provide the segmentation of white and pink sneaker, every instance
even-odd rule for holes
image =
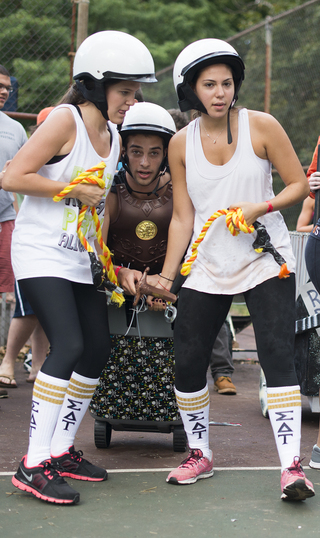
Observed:
[[[187,458],[177,468],[170,472],[166,480],[169,483],[175,485],[182,485],[193,484],[199,479],[203,479],[211,477],[214,473],[213,468],[213,456],[210,462],[209,459],[205,457],[200,449],[191,449]]]
[[[291,466],[283,471],[281,477],[281,488],[282,492],[281,499],[286,500],[293,501],[297,501],[304,500],[315,495],[313,485],[310,480],[307,479],[302,467],[301,462],[299,457],[295,457]]]

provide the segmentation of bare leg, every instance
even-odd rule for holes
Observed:
[[[48,350],[49,342],[39,322],[38,321],[31,336],[32,362],[32,366],[27,382],[34,382],[39,371],[46,357]]]
[[[26,316],[12,319],[9,329],[6,349],[6,353],[2,361],[0,368],[0,382],[2,386],[7,385],[9,388],[17,385],[14,379],[14,368],[16,359],[18,354],[29,338],[34,329],[37,322],[37,319],[35,315]]]

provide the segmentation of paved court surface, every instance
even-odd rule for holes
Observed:
[[[306,538],[320,536],[320,523],[319,496],[300,503],[287,503],[279,500],[279,470],[218,470],[212,478],[200,481],[191,486],[172,486],[165,483],[165,472],[111,473],[107,482],[96,484],[70,481],[71,485],[81,493],[80,504],[73,506],[58,506],[44,503],[13,488],[8,477],[0,477],[0,528],[1,536],[48,537],[59,537],[77,538],[88,537],[137,538],[155,537],[162,538],[198,538],[202,537],[227,538],[231,537],[246,538],[302,536]],[[320,480],[320,475],[312,469],[308,474],[315,483]]]
[[[94,420],[88,413],[80,426],[76,441],[76,449],[82,449],[86,458],[108,469],[109,480],[99,485],[70,480],[70,484],[80,492],[81,500],[77,506],[58,506],[44,503],[12,486],[11,477],[27,447],[32,386],[25,382],[26,377],[22,363],[17,363],[17,375],[18,389],[11,389],[9,398],[0,400],[0,536],[77,538],[90,537],[127,538],[156,536],[160,538],[237,537],[299,537],[320,536],[320,472],[308,469],[309,458],[318,433],[318,415],[311,412],[306,396],[302,398],[303,410],[301,456],[309,478],[315,483],[316,497],[301,503],[286,503],[280,500],[280,476],[279,463],[269,421],[262,416],[258,396],[260,367],[256,362],[256,353],[234,353],[235,369],[233,379],[238,391],[237,396],[223,396],[214,392],[212,379],[208,376],[211,403],[210,421],[241,423],[241,426],[210,426],[210,443],[214,453],[216,471],[214,477],[190,486],[179,487],[166,484],[165,478],[169,470],[180,463],[186,454],[172,452],[172,434],[113,432],[110,449],[96,449],[93,436]],[[249,328],[238,335],[240,347],[254,349],[253,331]]]

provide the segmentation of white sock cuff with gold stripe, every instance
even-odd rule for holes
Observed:
[[[94,391],[100,378],[94,379],[85,377],[80,375],[75,372],[73,372],[71,377],[69,383],[67,391],[67,395],[77,398],[86,399],[91,399]]]
[[[178,404],[179,410],[189,412],[193,412],[201,410],[209,404],[209,395],[208,384],[201,390],[196,392],[188,393],[181,392],[175,388],[175,392],[176,398]]]
[[[277,409],[283,409],[295,407],[301,407],[301,398],[300,385],[295,385],[297,386],[275,387],[267,388],[267,394],[268,410]]]
[[[66,391],[69,381],[58,378],[53,377],[43,373],[44,372],[39,371],[36,379],[34,383],[33,392],[33,398],[59,405],[62,405]]]

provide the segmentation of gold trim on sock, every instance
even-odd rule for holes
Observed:
[[[202,409],[208,405],[210,401],[209,396],[209,391],[206,391],[202,396],[189,398],[181,397],[176,395],[176,399],[178,404],[179,409],[183,411],[196,411]]]
[[[41,400],[42,400],[59,405],[62,405],[64,398],[58,400],[58,399],[51,398],[48,396],[43,395],[45,394],[38,393],[34,391],[33,394],[33,396]]]
[[[268,409],[281,409],[291,407],[301,407],[301,395],[300,390],[294,390],[286,392],[282,391],[278,393],[273,393],[267,394],[267,401]]]
[[[97,385],[97,383],[93,384],[89,384],[80,382],[75,379],[72,377],[71,376],[69,383],[69,387],[70,385],[74,385],[77,386],[73,388],[83,388],[87,390],[91,389],[95,389],[95,388]]]
[[[79,392],[81,391],[75,392],[73,391],[68,388],[66,394],[77,398],[90,399],[91,399],[93,394],[94,390],[92,390],[85,392]]]
[[[36,386],[39,390],[43,389],[41,388],[52,389],[58,392],[65,394],[67,388],[65,385],[65,387],[57,385],[54,385],[43,381],[38,378],[36,378],[34,385],[35,388]]]

